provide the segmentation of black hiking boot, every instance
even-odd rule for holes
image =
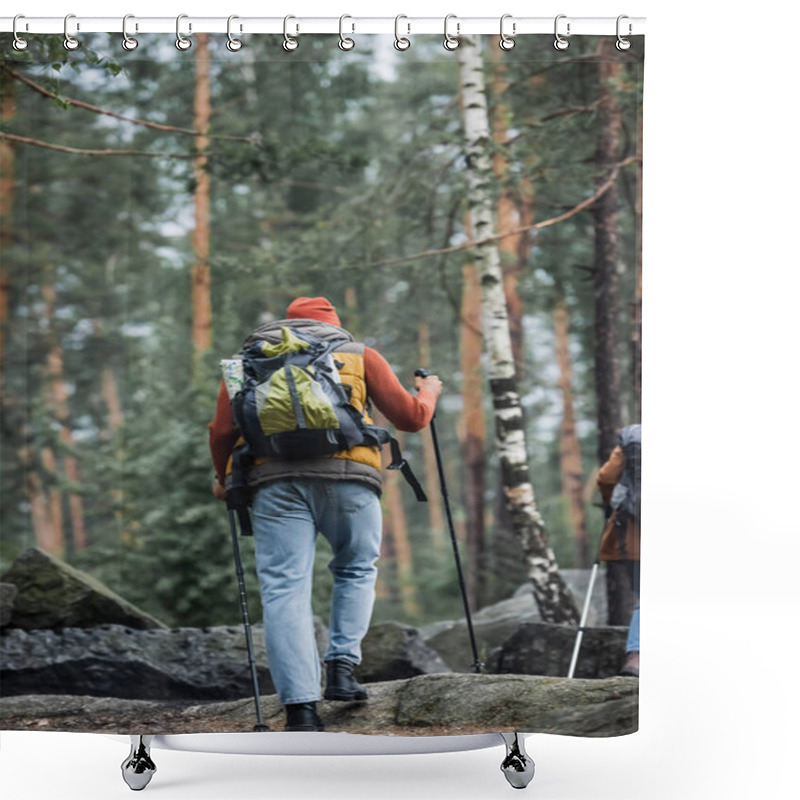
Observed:
[[[285,730],[298,732],[302,731],[306,732],[323,731],[325,730],[324,724],[316,712],[316,702],[306,702],[308,703],[292,704],[285,705],[287,718]]]
[[[336,659],[326,662],[327,679],[324,699],[342,701],[361,701],[366,700],[368,696],[365,688],[354,679],[355,664],[345,659]]]

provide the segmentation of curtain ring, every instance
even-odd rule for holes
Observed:
[[[287,31],[288,21],[291,19],[296,19],[296,17],[292,15],[288,15],[284,18],[283,31],[284,40],[282,44],[285,51],[292,52],[299,47],[299,43],[298,39],[290,37]],[[299,25],[296,25],[296,33],[299,33]]]
[[[499,45],[502,50],[507,51],[513,49],[516,43],[513,37],[516,33],[516,22],[512,23],[512,35],[509,35],[504,32],[504,23],[506,19],[512,18],[512,14],[505,14],[501,17],[500,24],[500,38]]]
[[[620,24],[622,19],[629,19],[628,15],[621,15],[617,18],[616,33],[617,37],[616,48],[620,51],[626,51],[631,47],[631,43],[629,39],[623,37],[620,33]],[[628,35],[630,35],[632,31],[632,26],[629,22],[628,27]]]
[[[395,19],[395,38],[394,47],[399,51],[405,51],[412,45],[409,38],[399,36],[399,23],[400,19],[407,19],[407,15],[398,15]],[[410,36],[410,23],[407,23],[407,32]]]
[[[137,39],[128,36],[127,29],[127,20],[135,18],[133,14],[128,14],[123,17],[122,28],[122,34],[123,38],[122,43],[122,48],[127,51],[133,51],[138,47],[138,43]],[[135,26],[138,32],[138,22]]]
[[[346,51],[352,50],[355,46],[355,41],[351,38],[343,36],[343,24],[345,19],[353,19],[350,15],[345,14],[340,17],[339,24],[339,40],[338,45],[341,50]],[[355,29],[355,25],[351,23],[353,33]]]
[[[231,52],[237,52],[242,49],[243,43],[241,40],[233,37],[231,31],[231,22],[235,19],[239,19],[239,17],[235,15],[228,16],[227,27],[227,38],[226,47]]]
[[[80,47],[80,42],[74,37],[69,34],[68,27],[69,20],[77,16],[74,14],[69,14],[65,16],[64,25],[64,40],[63,45],[66,50],[73,51]]]
[[[175,45],[178,50],[185,51],[189,49],[192,45],[192,41],[185,37],[183,37],[180,31],[180,24],[182,19],[188,18],[188,14],[179,14],[176,20],[176,40]],[[191,31],[191,24],[190,29]]]
[[[29,42],[25,39],[20,37],[17,32],[17,20],[26,18],[24,15],[18,14],[13,19],[12,32],[13,30],[13,40],[12,45],[15,50],[19,51],[23,51],[27,49]]]
[[[448,33],[448,23],[450,19],[457,19],[457,15],[453,14],[449,14],[445,17],[444,26],[444,39],[443,46],[449,51],[454,51],[459,47],[460,43],[458,38]],[[457,22],[457,34],[460,34],[460,22]]]
[[[563,51],[569,47],[569,40],[560,34],[558,29],[559,25],[559,20],[567,18],[568,15],[560,14],[555,17],[554,30],[555,39],[554,42],[554,46],[556,50]],[[569,36],[571,32],[571,23],[567,21],[567,36]]]

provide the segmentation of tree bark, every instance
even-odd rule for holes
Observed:
[[[438,480],[438,469],[434,445],[430,428],[426,427],[420,434],[423,450],[424,475],[425,491],[429,499],[428,506],[430,532],[433,545],[437,552],[443,550],[446,544],[444,519]],[[431,365],[430,342],[430,331],[428,323],[424,320],[419,323],[418,332],[419,354],[419,367],[426,369],[436,369]]]
[[[642,408],[642,261],[642,200],[643,190],[642,186],[643,142],[643,130],[642,115],[640,110],[637,128],[637,156],[639,160],[637,167],[637,184],[634,217],[634,228],[636,240],[635,254],[636,278],[633,311],[632,354],[633,372],[633,383],[635,403],[634,417],[635,421],[641,422]]]
[[[505,64],[496,60],[492,65],[492,85],[494,104],[492,112],[491,127],[494,144],[492,159],[492,169],[500,189],[497,201],[497,233],[502,235],[512,231],[518,231],[522,224],[514,198],[514,192],[508,181],[509,163],[507,152],[509,123],[511,116],[511,109],[502,99],[508,88]],[[503,284],[508,310],[509,328],[516,373],[518,382],[524,375],[523,315],[524,311],[518,287],[521,268],[520,255],[523,236],[521,231],[504,237],[498,241],[503,277]]]
[[[595,232],[595,254],[593,270],[595,318],[595,377],[597,401],[598,441],[598,464],[604,463],[616,444],[617,432],[621,425],[620,369],[617,348],[618,343],[619,281],[617,269],[618,257],[618,189],[616,181],[592,207]],[[600,128],[595,161],[604,168],[598,178],[599,185],[607,179],[607,172],[617,163],[622,125],[620,110],[612,85],[619,77],[621,64],[609,59],[609,52],[613,47],[611,40],[604,36],[599,47],[599,72],[600,84],[599,107]]]
[[[463,408],[459,424],[459,436],[464,466],[464,503],[466,511],[467,571],[467,586],[471,609],[486,603],[488,591],[488,571],[485,523],[486,461],[486,422],[484,417],[481,363],[482,342],[480,312],[480,289],[476,264],[470,261],[464,264],[462,269],[463,283],[460,328],[460,362],[462,377]]]
[[[47,448],[42,458],[43,464],[48,465],[55,477],[60,471],[69,483],[77,486],[80,478],[78,461],[70,452],[74,445],[74,439],[69,424],[69,391],[64,375],[63,352],[57,332],[54,328],[54,316],[56,297],[53,281],[48,279],[43,287],[49,338],[45,382],[46,386],[45,393],[47,408],[53,415],[59,427],[59,438],[62,452],[60,466],[59,459],[51,448]],[[53,507],[51,516],[54,523],[61,532],[60,537],[66,550],[68,540],[73,550],[84,550],[88,544],[82,497],[72,492],[67,492],[67,506],[69,510],[69,527],[64,525],[62,492],[52,489],[50,496]]]
[[[194,376],[198,374],[199,363],[212,344],[211,284],[209,258],[210,176],[206,169],[209,139],[207,135],[211,111],[210,92],[210,61],[207,50],[208,34],[201,33],[196,36],[196,50],[195,61],[196,75],[194,109],[194,128],[201,133],[196,140],[197,155],[194,159],[195,192],[194,196],[195,224],[191,238],[194,260],[192,271],[192,338],[194,361]]]
[[[5,396],[4,351],[6,334],[9,321],[11,281],[9,273],[7,256],[13,233],[14,174],[15,158],[14,145],[10,141],[0,140],[0,254],[6,254],[0,261],[0,398]],[[0,82],[0,123],[4,127],[12,121],[16,114],[16,99],[13,81],[4,77]]]
[[[498,248],[493,243],[476,247],[474,253],[480,277],[484,339],[488,360],[489,383],[494,407],[495,439],[507,508],[510,513],[513,529],[522,549],[538,607],[544,621],[578,623],[579,616],[574,599],[561,578],[553,552],[548,543],[544,523],[535,504],[534,491],[530,479],[521,404],[517,387]],[[470,212],[477,237],[491,236],[495,229],[491,161],[488,154],[491,139],[479,40],[462,37],[459,52],[459,73],[462,93]]]
[[[591,563],[586,526],[586,518],[583,497],[583,474],[579,439],[577,433],[572,388],[572,361],[569,349],[569,318],[565,300],[560,298],[553,312],[556,354],[559,367],[559,386],[561,390],[563,402],[563,415],[560,430],[560,467],[563,492],[568,502],[570,524],[572,526],[576,549],[576,563],[579,568],[588,568]]]
[[[394,562],[396,566],[399,595],[405,613],[412,617],[419,615],[420,609],[417,597],[417,590],[414,573],[414,568],[407,521],[400,482],[403,478],[398,470],[385,470],[383,500],[385,505],[384,528],[388,522],[394,554]],[[387,421],[380,415],[376,414],[378,424],[385,425]],[[398,432],[398,443],[402,446],[402,434]]]

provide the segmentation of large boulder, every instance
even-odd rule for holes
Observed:
[[[0,628],[4,628],[10,624],[13,612],[14,603],[19,591],[15,585],[8,583],[0,583]]]
[[[57,630],[6,629],[0,637],[0,680],[3,696],[32,693],[53,695],[57,694],[173,701],[188,700],[201,701],[235,699],[253,695],[245,634],[242,626],[138,630],[113,624],[91,628],[68,628]],[[251,629],[260,692],[266,695],[274,692],[265,652],[263,625],[256,624]],[[323,654],[327,645],[327,633],[319,618],[314,618],[318,651]]]
[[[430,727],[449,730],[455,733],[502,731],[536,732],[586,736],[608,736],[630,733],[638,730],[638,680],[618,677],[604,681],[537,677],[518,675],[451,675],[426,676],[409,681],[398,696],[397,725],[411,728]]]
[[[10,627],[27,629],[88,628],[106,624],[119,625],[137,629],[156,629],[165,627],[161,622],[128,602],[91,576],[36,548],[30,548],[22,553],[0,579],[4,583],[15,585],[18,593],[14,601],[10,622]]]
[[[528,582],[519,587],[511,597],[481,609],[472,615],[473,628],[480,659],[487,663],[491,653],[503,644],[523,622],[540,622],[541,618],[534,598],[532,584]],[[419,629],[426,643],[436,651],[454,672],[472,672],[473,658],[466,619],[437,622]],[[593,589],[587,621],[588,626],[600,625],[606,616],[605,575],[603,571],[598,571]],[[565,569],[560,571],[565,583],[573,594],[577,604],[582,609],[589,582],[591,570]]]
[[[27,694],[60,694],[158,700],[220,700],[241,698],[252,694],[252,690],[245,636],[242,628],[218,627],[200,630],[187,628],[170,630],[152,629],[145,631],[114,625],[91,628],[66,628],[59,631],[7,629],[0,639],[0,680],[3,696]],[[252,631],[260,688],[265,693],[274,692],[264,655],[263,630],[260,625]]]
[[[362,643],[362,661],[357,670],[358,678],[366,682],[388,681],[409,678],[417,675],[434,673],[449,672],[449,668],[432,648],[425,643],[417,629],[394,622],[375,624],[370,628]]]
[[[498,648],[489,657],[489,671],[493,673],[505,673],[552,676],[567,676],[578,631],[575,627],[537,622],[527,622],[518,626],[517,630]],[[585,629],[576,665],[575,678],[605,678],[617,675],[624,661],[627,628],[617,627],[597,627]]]

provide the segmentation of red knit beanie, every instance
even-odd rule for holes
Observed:
[[[323,297],[309,298],[301,297],[294,300],[288,307],[286,313],[286,319],[311,319],[332,324],[337,326],[341,326],[339,318],[334,307],[329,300]]]

